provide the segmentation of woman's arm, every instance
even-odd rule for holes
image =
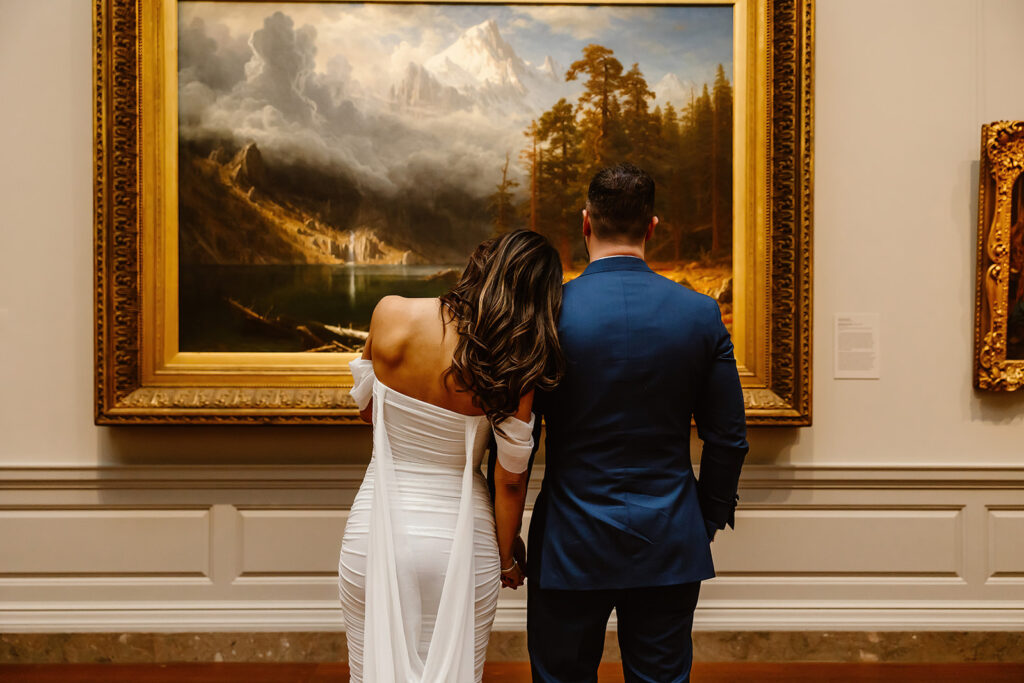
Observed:
[[[516,588],[524,582],[525,575],[525,549],[520,534],[530,471],[526,467],[520,472],[513,472],[503,467],[500,456],[495,466],[495,513],[500,563],[502,571],[502,585]],[[533,401],[533,391],[522,396],[515,418],[525,423],[530,421]],[[495,438],[500,441],[504,438],[499,433]]]
[[[361,358],[372,362],[374,339],[378,340],[382,344],[387,341],[387,331],[393,327],[393,317],[396,303],[400,301],[400,297],[394,296],[384,296],[377,304],[372,312],[369,330]],[[372,397],[365,407],[359,413],[362,420],[372,424],[373,408]]]
[[[360,417],[364,422],[372,424],[373,406],[372,397],[365,408],[359,412]],[[372,323],[371,328],[366,340],[361,358],[367,360],[372,360],[371,346],[373,334]]]

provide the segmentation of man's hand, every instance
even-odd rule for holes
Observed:
[[[513,546],[513,557],[518,563],[524,574],[527,572],[527,550],[526,545],[521,536],[517,536],[514,541]]]

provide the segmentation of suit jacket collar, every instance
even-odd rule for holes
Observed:
[[[627,256],[614,256],[596,260],[590,263],[583,272],[580,277],[599,273],[615,271],[630,271],[653,272],[649,267],[644,260],[637,257]]]

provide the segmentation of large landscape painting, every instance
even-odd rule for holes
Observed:
[[[181,2],[178,19],[179,348],[183,351],[351,351],[360,349],[374,304],[384,295],[435,296],[449,288],[472,248],[484,238],[512,229],[529,228],[547,235],[560,251],[568,278],[580,273],[587,261],[579,229],[586,185],[595,168],[628,158],[651,172],[658,184],[657,212],[661,221],[647,257],[656,271],[719,300],[727,324],[731,321],[732,271],[733,15],[728,6],[518,5]]]

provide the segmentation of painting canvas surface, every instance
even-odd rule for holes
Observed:
[[[559,249],[568,279],[580,273],[588,260],[579,232],[587,182],[598,167],[627,159],[647,169],[657,181],[659,224],[647,258],[656,271],[719,300],[727,324],[731,321],[732,232],[733,18],[730,7],[180,2],[178,20],[179,347],[183,351],[351,351],[360,349],[374,304],[384,295],[435,296],[449,289],[472,249],[483,239],[518,227],[541,231]]]
[[[1014,182],[1011,196],[1010,235],[1010,261],[1007,312],[1008,310],[1006,360],[1024,360],[1024,174]]]

